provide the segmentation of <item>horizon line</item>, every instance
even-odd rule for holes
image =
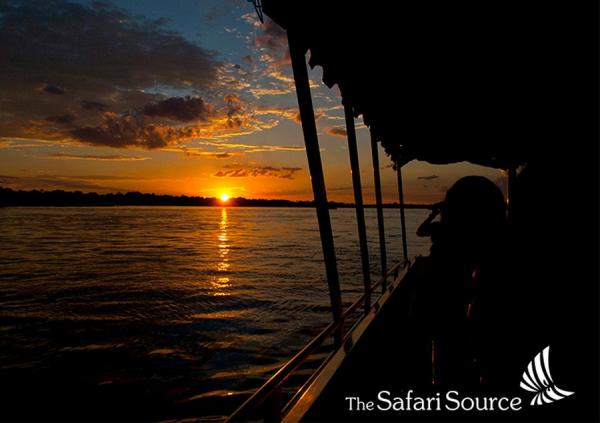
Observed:
[[[136,191],[130,191],[124,192],[120,191],[114,192],[101,193],[93,191],[87,191],[75,190],[71,191],[60,189],[56,189],[48,190],[43,188],[26,190],[0,186],[0,191],[6,190],[15,193],[27,194],[42,193],[58,193],[72,195],[92,195],[100,197],[105,196],[128,196],[135,195],[153,197],[165,197],[174,199],[181,198],[192,200],[198,200],[209,201],[229,207],[244,206],[249,205],[239,205],[235,204],[236,201],[263,202],[278,202],[298,205],[303,204],[310,205],[314,205],[314,199],[304,200],[293,200],[278,198],[266,198],[230,197],[227,202],[223,202],[217,197],[206,197],[197,195],[177,194],[169,194],[151,193]],[[355,202],[346,202],[342,201],[328,200],[327,204],[338,206],[356,207]],[[430,208],[434,203],[405,203],[404,205],[410,207],[417,207]],[[400,206],[398,201],[382,203],[382,206]],[[365,203],[363,207],[376,207],[377,203]],[[193,204],[180,204],[183,206],[194,206]],[[196,204],[195,206],[208,206],[205,204]],[[133,206],[144,204],[128,204]],[[158,206],[170,204],[154,204]]]

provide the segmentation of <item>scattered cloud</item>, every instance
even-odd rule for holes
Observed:
[[[268,107],[264,106],[262,107],[258,107],[254,110],[254,114],[259,115],[272,115],[287,119],[292,121],[298,124],[301,124],[300,114],[297,108],[291,107],[284,107],[272,106]],[[325,112],[317,107],[314,112],[315,120],[319,120],[321,117],[325,116]]]
[[[206,151],[196,148],[189,148],[183,147],[182,150],[187,157],[205,157],[217,159],[227,159],[233,157],[237,157],[242,156],[245,154],[242,152],[216,151]]]
[[[258,28],[261,26],[261,23],[256,14],[257,13],[251,12],[247,12],[241,16],[242,21],[243,20],[252,26]]]
[[[248,91],[253,94],[254,97],[259,98],[266,96],[276,96],[285,95],[294,92],[288,88],[250,88]]]
[[[199,143],[208,146],[220,148],[225,149],[230,149],[241,150],[245,153],[268,152],[280,152],[284,151],[288,152],[293,151],[304,151],[305,147],[296,145],[286,146],[276,145],[254,144],[235,143],[227,142],[216,142],[204,141]]]
[[[268,73],[268,77],[269,76],[280,81],[290,84],[290,86],[294,86],[294,80],[292,76],[285,73],[280,70],[274,69],[276,70],[272,70]]]
[[[0,149],[12,149],[31,148],[35,148],[49,146],[53,146],[54,142],[52,141],[26,138],[4,137],[0,137]]]
[[[93,110],[102,111],[106,109],[107,105],[100,102],[90,101],[86,100],[82,100],[81,103],[81,107],[86,110]]]
[[[299,114],[291,95],[294,90],[286,32],[267,17],[265,24],[258,23],[254,12],[244,16],[251,28],[239,21],[224,28],[221,20],[215,30],[228,40],[246,39],[249,55],[241,49],[221,54],[206,48],[187,32],[181,33],[164,19],[152,19],[128,11],[110,1],[75,2],[71,0],[31,0],[24,2],[10,1],[0,3],[0,42],[3,47],[2,55],[9,58],[0,68],[0,149],[39,148],[10,154],[15,157],[36,157],[57,160],[40,162],[40,166],[68,169],[67,162],[60,164],[59,160],[85,160],[94,168],[93,161],[106,162],[145,161],[158,156],[141,150],[158,149],[208,159],[211,174],[217,177],[256,177],[294,179],[302,169],[298,167],[272,167],[259,164],[219,166],[254,153],[304,152],[303,145],[273,145],[283,143],[294,144],[295,138],[282,136],[276,141],[259,137],[260,133],[287,121],[300,123]],[[73,177],[57,175],[39,175],[30,169],[28,178],[6,177],[2,181],[27,188],[115,190],[102,182],[120,178],[107,176]],[[86,146],[138,150],[133,151],[81,148],[82,144]],[[317,108],[314,114],[318,120],[325,113]],[[222,12],[231,15],[230,7]],[[234,138],[257,134],[238,140]]]
[[[143,113],[147,116],[154,117],[163,117],[183,122],[188,122],[198,120],[206,121],[211,113],[210,107],[199,97],[183,97],[174,97],[163,100],[157,103],[146,104],[143,109]]]
[[[37,120],[29,120],[22,128],[21,138],[55,140],[58,144],[72,141],[95,146],[106,146],[114,148],[130,148],[161,149],[181,145],[190,140],[208,140],[227,139],[251,134],[275,127],[285,118],[299,123],[298,111],[294,108],[274,106],[270,107],[258,106],[243,100],[235,93],[227,93],[216,103],[210,104],[198,96],[172,97],[148,103],[120,114],[109,110],[98,114],[105,104],[84,100],[80,106],[95,113],[95,120],[83,119],[71,113],[47,117]],[[3,128],[0,122],[0,136]],[[317,119],[321,115],[317,112]]]
[[[179,145],[183,142],[195,139],[225,139],[254,133],[277,126],[282,118],[295,120],[297,112],[287,109],[274,108],[266,110],[243,101],[234,92],[225,94],[220,105],[216,106],[205,102],[199,97],[174,97],[154,103],[146,104],[143,108],[122,114],[108,112],[102,113],[102,122],[96,125],[74,127],[65,132],[65,136],[86,144],[117,148],[138,147],[148,149],[156,149]],[[171,124],[173,120],[191,124],[184,126]]]
[[[108,161],[141,161],[150,160],[150,157],[138,156],[112,155],[80,155],[64,153],[54,153],[47,156],[47,157],[55,159],[72,160],[85,160]]]
[[[0,186],[6,187],[18,190],[44,189],[49,190],[59,189],[68,190],[75,190],[99,192],[110,192],[119,191],[116,188],[98,183],[89,178],[74,177],[70,176],[54,175],[22,176],[24,177],[15,176],[0,175]],[[116,177],[111,179],[116,180],[120,178]]]
[[[236,164],[225,166],[213,175],[216,177],[265,177],[285,179],[294,179],[294,175],[298,172],[302,170],[302,168],[292,167],[274,167],[268,166],[246,167]]]
[[[62,95],[66,93],[65,89],[55,85],[45,83],[39,87],[38,86],[38,91],[50,94],[57,95]]]
[[[261,61],[269,65],[268,69],[271,70],[285,67],[291,65],[291,60],[288,46],[287,33],[279,25],[267,17],[254,39],[254,45],[255,49],[263,54],[260,55]]]
[[[20,69],[30,76],[45,75],[45,92],[63,93],[82,89],[82,83],[108,85],[113,90],[123,87],[130,89],[143,89],[157,84],[176,87],[206,87],[214,80],[217,63],[214,54],[192,43],[176,33],[165,28],[165,19],[151,20],[131,14],[109,2],[93,2],[90,6],[62,0],[33,0],[21,3],[3,2],[0,8],[3,23],[0,35],[4,51],[11,59],[2,66],[2,75],[13,74]],[[118,43],[114,40],[118,34]]]
[[[28,143],[26,142],[15,141],[8,139],[0,139],[0,150],[14,150],[26,148],[35,148],[40,147],[40,144],[34,141]]]
[[[108,2],[94,2],[83,4],[62,0],[33,0],[25,2],[0,2],[0,43],[3,57],[7,57],[0,68],[0,91],[2,95],[2,112],[0,116],[0,136],[63,140],[69,134],[52,126],[68,124],[66,116],[74,114],[69,111],[78,110],[77,119],[80,129],[74,138],[89,140],[106,139],[106,131],[101,131],[106,122],[106,113],[122,116],[147,106],[149,115],[185,122],[201,114],[198,100],[162,102],[168,100],[163,93],[175,90],[193,93],[211,90],[218,82],[218,70],[222,64],[217,60],[215,52],[206,49],[166,28],[164,19],[153,20],[132,14]],[[131,145],[136,143],[111,140],[104,145]],[[161,145],[161,142],[147,142],[148,146]],[[42,122],[55,125],[45,128]]]
[[[73,123],[76,119],[76,117],[72,114],[63,114],[65,115],[51,116],[46,118],[47,121],[52,123],[68,125]]]
[[[347,136],[347,132],[345,127],[340,126],[336,126],[334,127],[329,127],[325,128],[325,132],[330,135],[337,137],[344,138]]]
[[[295,122],[299,123],[299,113],[297,109],[289,107],[269,106],[259,106],[253,111],[257,116],[271,115],[295,121]]]
[[[267,17],[261,27],[262,31],[255,37],[254,42],[257,47],[263,47],[267,49],[274,50],[286,48],[288,44],[286,31],[273,21]]]
[[[177,129],[172,129],[166,126],[147,124],[142,116],[134,114],[127,114],[120,116],[112,112],[108,112],[103,115],[104,120],[103,123],[97,126],[89,126],[76,128],[71,131],[70,135],[77,140],[91,145],[106,146],[115,148],[140,147],[151,149],[165,147],[173,141],[177,139]]]
[[[187,141],[227,139],[271,129],[285,119],[300,123],[297,109],[253,104],[239,97],[242,92],[257,99],[267,96],[281,96],[293,92],[293,81],[289,68],[282,68],[274,62],[288,57],[286,32],[268,18],[264,25],[258,23],[253,13],[242,17],[254,28],[251,40],[257,61],[249,55],[239,64],[218,60],[215,52],[206,49],[167,28],[164,19],[154,20],[132,14],[108,2],[74,3],[64,0],[33,0],[22,3],[0,3],[0,42],[4,47],[3,54],[10,58],[0,69],[0,90],[3,94],[0,118],[0,137],[40,139],[63,145],[72,143],[119,148],[159,149],[183,146]],[[262,66],[257,73],[253,71],[258,61]],[[260,151],[274,151],[266,147],[258,147]]]

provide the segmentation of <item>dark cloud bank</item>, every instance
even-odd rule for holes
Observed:
[[[166,145],[176,134],[143,119],[170,119],[180,123],[207,119],[209,110],[201,97],[166,99],[149,88],[160,86],[206,93],[217,82],[219,64],[215,53],[189,41],[180,35],[165,28],[163,20],[151,20],[131,15],[108,2],[95,2],[88,6],[61,0],[35,0],[20,2],[7,0],[0,3],[0,90],[3,99],[0,117],[0,136],[35,137],[46,139],[62,139],[71,137],[89,144],[123,147],[134,145],[150,148]]]

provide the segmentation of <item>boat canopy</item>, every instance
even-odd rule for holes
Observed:
[[[398,166],[415,159],[440,164],[464,161],[499,168],[513,168],[527,162],[544,147],[547,137],[552,135],[552,119],[559,119],[555,87],[564,65],[553,51],[561,42],[561,28],[556,18],[561,12],[548,2],[496,1],[388,1],[350,2],[343,0],[262,0],[262,9],[267,16],[285,29],[305,51],[310,50],[309,65],[323,67],[323,81],[328,87],[339,86],[344,105],[350,106],[355,117],[362,115],[365,123]]]

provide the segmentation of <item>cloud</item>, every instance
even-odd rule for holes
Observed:
[[[224,100],[228,104],[225,111],[228,119],[227,126],[231,128],[240,128],[243,123],[241,116],[244,106],[240,98],[237,94],[229,93],[224,96]]]
[[[249,134],[271,128],[280,122],[275,119],[260,119],[261,112],[255,110],[252,105],[245,103],[235,93],[228,93],[223,98],[223,102],[219,107],[206,103],[198,97],[171,98],[155,103],[148,104],[141,109],[119,115],[112,112],[105,112],[101,123],[95,126],[83,126],[71,129],[68,135],[85,144],[108,146],[116,148],[139,147],[149,149],[165,148],[178,145],[185,141],[195,139],[220,139]],[[174,126],[163,119],[186,121],[196,119],[191,126]]]
[[[262,106],[258,107],[254,110],[254,114],[259,115],[272,115],[287,119],[292,121],[298,124],[301,124],[300,114],[297,108],[289,107],[284,107],[272,106],[268,107]],[[324,111],[320,109],[316,109],[314,112],[315,120],[319,120],[321,117],[325,116]]]
[[[245,21],[252,26],[256,28],[260,28],[262,24],[255,13],[253,12],[247,12],[241,16],[241,19]]]
[[[278,25],[272,19],[267,18],[262,26],[261,25],[262,32],[256,36],[254,42],[257,47],[263,47],[267,49],[275,50],[287,47],[288,44],[286,31]]]
[[[281,152],[304,151],[305,147],[295,145],[289,146],[254,144],[235,143],[225,142],[216,142],[204,141],[199,144],[220,148],[241,150],[245,153],[268,152]]]
[[[429,175],[425,176],[420,176],[416,178],[420,180],[425,180],[427,181],[437,179],[439,179],[439,176],[437,175]]]
[[[235,153],[223,152],[222,153],[216,152],[200,152],[196,153],[192,153],[192,155],[196,155],[215,158],[220,159],[224,159],[232,157],[237,155],[239,155]]]
[[[54,145],[53,141],[26,138],[0,137],[0,149],[10,149],[33,148],[43,147],[45,146]]]
[[[66,90],[62,88],[55,85],[49,84],[43,84],[39,89],[39,91],[55,95],[62,95],[66,93]]]
[[[217,70],[217,79],[216,88],[219,88],[225,91],[242,91],[256,84],[256,76],[254,67],[250,65],[252,69],[248,70],[237,63],[222,63]]]
[[[269,76],[280,81],[287,83],[292,87],[294,86],[294,81],[293,76],[290,75],[281,71],[282,70],[272,70],[268,73],[268,77]]]
[[[60,144],[82,144],[117,148],[176,149],[193,140],[223,140],[267,130],[278,125],[285,119],[299,122],[297,110],[289,108],[272,108],[267,111],[237,95],[241,90],[256,96],[279,95],[291,92],[293,83],[287,71],[270,68],[271,80],[255,85],[253,78],[263,78],[267,64],[248,58],[239,64],[220,61],[214,53],[166,28],[164,19],[153,20],[127,12],[107,2],[76,3],[63,0],[32,0],[25,2],[0,2],[0,43],[3,57],[8,57],[0,68],[0,91],[2,95],[2,112],[0,116],[0,137],[50,141]],[[249,40],[268,57],[268,66],[274,65],[278,56],[288,57],[285,32],[270,20],[266,25],[255,25],[256,39]],[[278,148],[261,145],[227,151],[238,155],[247,152],[272,151],[297,151],[295,146]],[[213,157],[224,157],[224,151],[217,151]],[[264,66],[254,73],[257,65]]]
[[[249,42],[249,47],[256,52],[261,62],[267,65],[267,71],[287,66],[291,63],[289,51],[286,31],[279,26],[266,15],[265,20],[262,24],[257,18],[255,13],[247,13],[242,16],[243,21],[244,20],[254,28],[254,36],[248,38]]]
[[[258,106],[254,111],[255,114],[260,116],[269,115],[275,116],[291,120],[297,123],[300,123],[299,114],[298,109],[289,107],[269,106]]]
[[[132,15],[108,2],[95,2],[88,6],[61,0],[34,0],[20,3],[3,2],[0,8],[3,23],[0,35],[4,52],[11,60],[3,64],[3,75],[19,70],[30,76],[46,75],[45,81],[49,80],[63,88],[81,88],[81,83],[85,81],[91,84],[104,83],[113,88],[122,87],[141,89],[157,84],[178,87],[192,86],[205,87],[214,80],[216,64],[214,54],[188,41],[180,35],[165,28],[165,20],[152,20]]]
[[[93,2],[82,4],[61,0],[32,0],[25,2],[0,1],[0,42],[3,60],[0,69],[0,91],[2,95],[2,113],[0,117],[0,136],[25,137],[42,136],[46,139],[60,139],[66,137],[64,132],[55,133],[56,128],[32,127],[32,122],[42,122],[49,116],[66,116],[69,110],[80,110],[77,119],[81,128],[92,128],[102,126],[105,120],[103,113],[109,111],[117,115],[124,115],[152,103],[157,107],[149,109],[151,114],[184,121],[198,111],[193,102],[185,102],[184,109],[168,107],[180,104],[160,104],[166,97],[159,93],[174,89],[192,93],[210,91],[217,83],[217,74],[221,64],[216,58],[216,54],[186,39],[181,35],[165,28],[165,20],[152,20],[136,15],[132,15],[108,2]],[[91,139],[88,129],[81,130]]]
[[[95,126],[80,127],[72,130],[70,135],[80,141],[92,145],[108,146],[113,148],[140,147],[151,149],[165,147],[178,138],[177,129],[173,129],[166,126],[147,124],[143,117],[133,114],[128,114],[120,116],[110,112],[104,114],[104,121],[101,125]]]
[[[262,88],[250,88],[249,90],[256,98],[260,98],[264,96],[275,96],[284,95],[288,94],[292,92],[292,90],[288,88]]]
[[[40,120],[30,120],[23,129],[24,133],[22,138],[52,140],[62,143],[75,142],[96,146],[106,146],[114,148],[128,148],[161,149],[173,147],[180,147],[186,142],[192,140],[217,140],[252,134],[277,126],[283,118],[298,122],[298,113],[295,109],[278,107],[264,108],[244,101],[235,93],[226,93],[220,103],[209,104],[199,97],[174,97],[146,104],[138,108],[122,113],[107,111],[100,114],[95,113],[96,118],[92,124],[86,124],[90,120],[81,119],[69,113],[50,117]],[[262,149],[259,151],[270,151],[274,149]],[[180,123],[190,123],[185,126]],[[94,105],[94,109],[100,108]]]
[[[242,152],[217,151],[204,151],[200,149],[196,148],[189,148],[183,147],[182,150],[187,157],[207,157],[217,159],[225,159],[233,157],[237,157],[245,154]]]
[[[213,175],[216,177],[265,177],[285,179],[294,179],[294,175],[298,172],[302,170],[302,168],[290,167],[273,167],[269,166],[251,167],[244,167],[240,165],[229,165],[224,167]]]
[[[347,132],[345,127],[337,126],[333,127],[331,127],[325,128],[325,132],[330,135],[338,137],[344,138],[347,136]]]
[[[157,117],[164,117],[179,121],[186,122],[197,120],[207,121],[210,113],[210,109],[207,105],[200,97],[174,97],[155,103],[144,105],[143,112],[146,116]]]
[[[136,156],[114,155],[81,155],[62,153],[54,153],[47,156],[54,159],[75,160],[86,160],[109,161],[141,161],[150,160],[150,157]]]
[[[76,117],[72,114],[63,114],[65,115],[51,116],[45,119],[49,122],[60,124],[68,125],[73,123],[76,119]]]
[[[267,62],[269,64],[266,68],[259,72],[263,78],[259,79],[255,80],[252,84],[247,87],[247,91],[251,93],[255,98],[259,99],[266,96],[278,96],[287,95],[294,92],[295,88],[294,80],[291,73],[291,70],[283,70],[278,66],[274,66],[270,57],[262,52],[259,56],[263,62]],[[311,80],[311,87],[315,86],[313,85]],[[264,78],[265,77],[270,78],[270,80]]]
[[[26,177],[20,177],[4,175],[0,175],[0,186],[8,187],[13,189],[20,190],[45,189],[50,190],[54,189],[75,190],[101,192],[109,192],[120,191],[116,188],[107,186],[93,182],[89,179],[68,176],[54,175],[42,175]],[[110,179],[120,179],[116,177]]]
[[[95,110],[102,111],[106,109],[108,105],[99,102],[83,100],[81,102],[81,107],[86,110]]]

